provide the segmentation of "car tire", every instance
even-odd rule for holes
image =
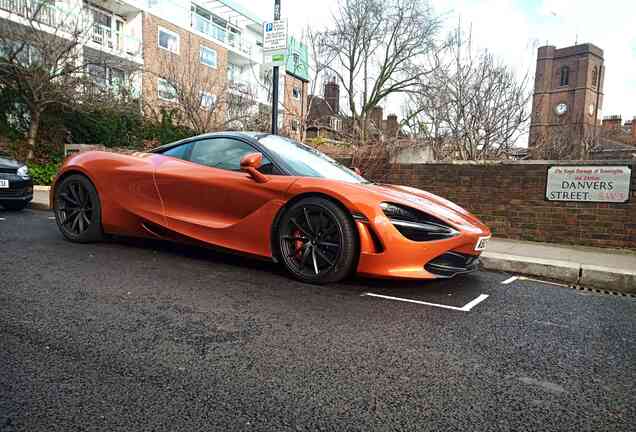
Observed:
[[[79,174],[74,174],[64,178],[55,188],[54,207],[55,218],[59,229],[66,239],[73,242],[86,243],[100,241],[104,238],[101,222],[101,205],[97,191],[92,183],[86,176]]]
[[[28,201],[18,201],[16,202],[10,201],[8,202],[2,202],[1,201],[0,206],[3,206],[6,210],[13,211],[20,211],[24,209],[28,205]]]
[[[317,284],[322,284],[339,281],[350,275],[357,260],[358,251],[357,238],[353,221],[349,214],[333,201],[320,197],[307,197],[295,203],[285,211],[279,221],[277,229],[277,249],[280,260],[291,275],[302,282]]]

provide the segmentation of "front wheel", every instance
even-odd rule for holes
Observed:
[[[101,221],[101,207],[97,191],[88,178],[79,174],[73,174],[63,180],[55,189],[54,205],[55,219],[60,230],[66,239],[74,242],[87,243],[101,240],[103,236]]]
[[[281,260],[286,268],[295,278],[308,283],[321,284],[339,281],[349,275],[356,261],[357,255],[357,244],[354,224],[346,212],[330,200],[318,197],[309,197],[299,201],[289,208],[282,216],[278,228],[278,244]]]

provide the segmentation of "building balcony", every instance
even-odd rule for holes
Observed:
[[[53,4],[43,2],[39,0],[0,0],[0,9],[9,13],[26,19],[33,20],[52,27],[56,27],[57,22],[56,17],[56,10]]]
[[[241,36],[227,29],[222,27],[206,18],[194,12],[192,14],[192,28],[198,32],[203,34],[232,48],[235,51],[248,57],[252,56],[252,46],[245,41]]]
[[[141,54],[141,43],[138,39],[124,34],[123,32],[114,30],[101,24],[93,23],[92,29],[91,42],[106,51],[121,55],[140,56]]]

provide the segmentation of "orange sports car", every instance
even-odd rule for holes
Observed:
[[[51,201],[58,227],[66,238],[75,242],[99,241],[105,234],[112,234],[194,242],[266,258],[282,263],[292,276],[309,283],[326,283],[340,280],[352,273],[376,277],[433,279],[450,277],[477,269],[479,256],[490,236],[490,230],[475,217],[460,207],[436,195],[410,187],[372,183],[313,148],[284,137],[260,133],[227,132],[206,134],[165,145],[145,153],[123,154],[94,151],[77,154],[66,160],[51,190]]]

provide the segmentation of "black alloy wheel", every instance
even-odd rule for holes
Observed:
[[[348,215],[336,204],[326,199],[312,197],[300,201],[287,210],[281,219],[278,231],[280,256],[287,270],[298,279],[306,282],[319,284],[341,280],[349,274],[355,261],[357,250],[357,246],[353,223]]]
[[[56,221],[61,232],[68,240],[79,242],[88,242],[101,240],[102,236],[101,217],[101,208],[97,192],[92,184],[85,176],[75,174],[66,178],[57,186],[55,191],[54,208]]]

